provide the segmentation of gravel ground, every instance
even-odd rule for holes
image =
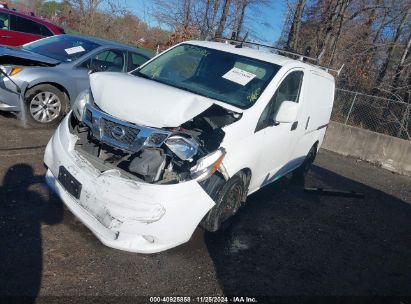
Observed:
[[[366,163],[321,150],[314,166],[304,181],[286,177],[250,196],[246,205],[233,220],[228,229],[216,234],[206,233],[198,228],[188,243],[166,252],[150,255],[127,253],[105,247],[50,193],[44,183],[43,146],[52,134],[51,130],[26,130],[19,127],[17,121],[9,115],[0,115],[0,288],[0,295],[107,296],[152,296],[165,295],[204,296],[221,295],[266,296],[342,295],[347,296],[411,296],[411,178],[398,175]],[[328,196],[304,192],[304,186],[353,190],[364,194],[366,198]]]

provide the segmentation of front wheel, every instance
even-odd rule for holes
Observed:
[[[219,177],[215,175],[211,177],[216,181],[211,180],[208,185],[210,189],[206,189],[208,193],[210,193],[216,204],[202,220],[201,225],[204,229],[211,232],[215,232],[220,229],[223,223],[226,223],[229,218],[236,214],[240,207],[246,190],[245,179],[242,172],[240,172],[223,184],[223,181],[217,180]]]
[[[67,112],[68,102],[65,94],[57,88],[51,85],[45,84],[36,86],[28,90],[25,95],[25,100],[24,117],[31,125],[39,127],[54,126],[60,122],[66,112]]]

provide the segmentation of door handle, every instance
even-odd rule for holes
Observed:
[[[309,124],[310,118],[310,116],[308,116],[308,117],[305,128],[307,130]]]
[[[2,38],[12,38],[12,36],[5,35],[1,35],[3,36],[0,36]]]
[[[291,127],[291,131],[292,131],[296,130],[298,125],[298,121],[297,121],[293,122],[293,123]]]

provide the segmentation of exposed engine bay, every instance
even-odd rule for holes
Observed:
[[[87,104],[81,114],[74,108],[73,113],[70,118],[70,132],[78,136],[78,140],[75,148],[99,170],[103,172],[112,169],[119,169],[122,174],[134,179],[149,183],[170,184],[192,179],[205,179],[216,171],[224,158],[225,150],[219,147],[224,138],[225,134],[221,128],[240,119],[242,115],[215,105],[213,105],[200,114],[178,127],[172,128],[152,128],[133,124],[119,120],[102,111],[94,104]]]

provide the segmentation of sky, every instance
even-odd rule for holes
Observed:
[[[286,10],[286,0],[271,0],[269,6],[257,11],[250,11],[249,17],[247,25],[252,28],[254,38],[253,40],[265,43],[269,43],[271,44],[277,41],[281,34],[283,22],[284,22]],[[152,5],[152,0],[123,0],[124,5],[141,19],[149,23],[150,26],[154,26],[158,25],[155,19],[150,14],[150,9]]]
[[[287,7],[286,0],[269,0],[269,5],[257,11],[249,11],[249,17],[246,24],[253,32],[251,37],[253,41],[262,43],[273,44],[277,41],[281,34],[282,28],[286,16]],[[121,0],[120,3],[133,12],[138,17],[146,22],[151,26],[156,26],[158,25],[156,21],[151,15],[152,0]],[[58,0],[56,1],[60,2],[63,0]]]

